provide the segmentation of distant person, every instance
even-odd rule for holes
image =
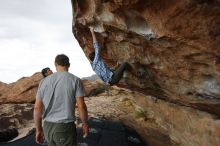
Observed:
[[[42,69],[41,74],[42,74],[44,78],[54,73],[52,71],[49,67],[45,67],[47,68]]]
[[[116,70],[112,70],[107,66],[102,58],[101,59],[100,52],[100,48],[98,43],[97,40],[93,27],[89,27],[92,35],[93,41],[93,46],[95,50],[91,51],[90,49],[89,58],[92,63],[91,64],[92,68],[97,75],[106,83],[112,85],[117,84],[123,76],[124,71],[129,67],[129,64],[127,63],[126,62],[121,64]]]
[[[49,146],[77,146],[76,131],[76,127],[74,123],[75,117],[75,103],[77,102],[79,114],[81,120],[83,124],[82,126],[84,136],[88,135],[88,129],[89,131],[88,122],[88,116],[87,109],[86,105],[84,101],[84,91],[82,83],[80,79],[74,75],[68,72],[70,66],[69,59],[66,55],[62,54],[56,56],[55,61],[55,65],[57,72],[52,74],[41,81],[37,92],[35,105],[34,110],[34,119],[36,130],[36,141],[38,144],[42,144],[44,136]],[[44,123],[42,128],[42,119]]]

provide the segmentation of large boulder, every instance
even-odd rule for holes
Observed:
[[[128,62],[132,69],[126,72],[126,76],[121,80],[120,85],[143,94],[153,96],[155,100],[159,99],[178,107],[190,107],[191,114],[200,113],[200,118],[215,119],[220,116],[220,0],[123,0],[78,0],[79,11],[75,12],[77,5],[76,0],[72,0],[73,9],[73,33],[87,57],[92,45],[92,39],[88,27],[92,25],[95,29],[99,43],[101,47],[101,55],[108,66],[114,69],[115,66],[123,62]],[[200,137],[198,132],[192,130],[185,137],[193,141],[188,145],[219,145],[218,134],[202,128],[203,132],[210,134],[205,144],[202,142],[203,137],[196,139],[191,138],[194,136]],[[188,122],[184,126],[184,115],[180,114],[177,121],[171,124],[174,128],[177,123],[186,128],[192,126],[197,123]],[[168,127],[169,134],[172,140],[176,141],[175,132],[177,136],[183,131],[176,129],[174,130]],[[171,115],[176,111],[166,111],[164,105],[164,110],[160,111],[163,114]],[[214,120],[208,124],[219,126]],[[209,115],[201,114],[204,112]],[[183,145],[188,144],[179,142]],[[144,110],[148,110],[146,106]],[[215,140],[211,140],[213,136]],[[166,122],[163,126],[166,127]],[[151,110],[156,111],[152,108]]]
[[[40,73],[36,73],[30,77],[24,77],[13,83],[9,84],[1,83],[0,86],[0,103],[21,103],[34,102],[35,100],[37,90],[39,83],[42,78],[41,74]]]
[[[178,0],[180,1],[170,0],[166,1],[160,0],[79,0],[78,4],[80,12],[74,12],[73,31],[75,37],[79,43],[88,58],[88,51],[92,46],[92,38],[89,31],[88,26],[94,25],[101,48],[101,55],[108,66],[114,68],[114,66],[123,62],[128,62],[131,66],[133,71],[128,72],[124,84],[130,88],[148,95],[153,95],[161,99],[181,105],[189,106],[215,114],[220,116],[220,35],[220,2],[217,0]],[[76,7],[76,3],[72,0],[73,7]]]

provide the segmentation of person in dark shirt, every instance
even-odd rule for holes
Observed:
[[[43,69],[42,68],[41,74],[42,74],[44,78],[48,76],[49,75],[53,74],[52,70],[48,67],[47,67]]]

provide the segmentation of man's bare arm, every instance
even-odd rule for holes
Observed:
[[[42,101],[37,98],[36,99],[34,109],[34,123],[35,121],[36,130],[41,130],[42,128],[42,117],[43,109],[43,105]]]
[[[82,122],[83,123],[87,123],[88,121],[88,114],[86,105],[84,101],[84,97],[78,97],[77,100],[77,104],[80,118]]]
[[[88,116],[87,107],[84,101],[84,97],[78,97],[77,99],[77,103],[79,115],[81,120],[83,124],[83,128],[82,126],[83,130],[84,136],[87,136],[89,132],[88,121]]]
[[[36,98],[34,109],[34,119],[36,130],[36,142],[41,144],[43,141],[43,136],[42,121],[42,115],[44,106],[42,102],[39,98]]]

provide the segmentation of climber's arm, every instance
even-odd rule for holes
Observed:
[[[89,27],[90,30],[92,35],[93,40],[93,44],[97,42],[97,39],[95,34],[94,29],[93,27]]]
[[[72,0],[72,2],[74,13],[76,13],[76,16],[78,14],[79,10],[79,8],[77,0]]]
[[[100,55],[100,48],[98,43],[97,40],[94,30],[94,28],[93,27],[89,27],[92,35],[93,41],[93,46],[95,50],[95,56],[93,62],[94,64],[95,62],[95,64],[101,60]]]

